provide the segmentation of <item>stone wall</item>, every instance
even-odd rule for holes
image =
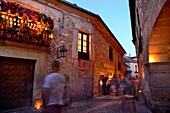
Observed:
[[[163,62],[165,63],[152,63],[148,65],[148,72],[150,76],[149,77],[149,83],[151,91],[151,97],[149,107],[150,107],[155,110],[158,111],[158,110],[163,111],[170,107],[170,86],[169,82],[170,76],[170,63],[167,63]],[[159,106],[160,108],[157,107]]]
[[[158,16],[159,16],[162,9],[167,0],[136,0],[136,17],[134,18],[139,19],[139,24],[137,20],[136,21],[136,25],[137,25],[135,29],[136,31],[136,38],[137,42],[135,42],[137,50],[139,63],[139,76],[141,87],[142,88],[148,102],[148,103],[155,104],[156,107],[161,106],[167,106],[170,104],[162,104],[162,99],[164,99],[170,101],[166,98],[162,97],[165,93],[166,97],[169,93],[169,87],[168,83],[169,73],[169,63],[167,64],[161,64],[161,62],[169,62],[169,58],[167,56],[163,55],[166,50],[167,52],[167,46],[164,45],[166,44],[161,42],[166,42],[169,38],[163,39],[165,38],[158,39],[158,37],[164,33],[158,32],[156,32],[160,34],[155,34],[153,40],[152,33],[153,29],[157,23]],[[149,49],[151,50],[150,52],[153,52],[157,54],[157,56],[161,59],[157,62],[160,62],[160,64],[153,63],[150,67],[148,67],[149,57]],[[142,50],[141,54],[138,50],[139,50],[139,42],[141,37],[142,37],[141,42],[142,40]],[[138,33],[138,32],[140,28],[141,28],[141,33]],[[155,44],[156,44],[160,45],[156,47]],[[159,30],[160,28],[156,29],[154,30]],[[162,53],[161,49],[164,49]],[[155,99],[157,100],[155,102],[154,98]],[[166,12],[167,14],[166,10],[163,14]],[[138,13],[139,17],[137,17]]]
[[[91,98],[95,95],[98,90],[98,80],[101,72],[103,72],[107,77],[110,73],[114,74],[115,69],[117,69],[117,65],[118,53],[122,59],[123,57],[122,50],[118,50],[116,49],[121,47],[114,48],[113,46],[114,51],[113,52],[113,62],[109,61],[109,46],[114,44],[112,44],[107,40],[106,39],[105,33],[107,34],[108,31],[100,32],[102,31],[98,30],[95,26],[92,25],[96,22],[100,22],[97,19],[97,21],[90,17],[88,18],[86,15],[80,14],[84,16],[77,15],[73,13],[68,12],[64,9],[60,9],[63,13],[64,16],[63,21],[63,28],[58,28],[54,29],[55,37],[51,44],[51,50],[53,54],[57,48],[55,47],[61,43],[58,41],[63,41],[65,42],[65,46],[68,50],[68,56],[64,59],[59,59],[62,63],[62,67],[60,71],[63,73],[68,73],[71,77],[71,81],[70,79],[68,87],[69,91],[68,95],[75,101],[84,99]],[[77,45],[78,41],[77,35],[79,31],[82,31],[89,34],[92,40],[91,44],[92,48],[89,61],[78,59]],[[50,63],[51,59],[55,58],[57,56],[50,55],[49,60]],[[61,33],[63,33],[67,34],[67,36],[61,35]],[[120,55],[118,51],[122,51]],[[123,58],[122,60],[122,66],[123,64]],[[122,69],[121,72],[117,71],[122,74]],[[50,16],[50,11],[49,14]],[[112,38],[114,37],[109,37]]]
[[[95,37],[96,37],[94,41],[95,43],[95,54],[94,71],[94,92],[95,96],[99,95],[99,82],[98,80],[100,79],[100,75],[102,75],[109,76],[110,74],[115,75],[113,74],[118,74],[118,59],[118,55],[122,56],[114,47],[113,50],[113,61],[109,60],[109,48],[111,45],[103,36],[98,30],[95,30]],[[123,74],[123,72],[119,72],[121,73],[122,76]],[[117,72],[115,72],[116,70]]]
[[[34,48],[34,45],[30,50],[29,47],[25,50],[22,45],[17,47],[13,44],[11,48],[6,47],[0,48],[0,55],[10,57],[14,56],[20,58],[37,59],[35,70],[34,99],[38,99],[41,98],[42,90],[41,90],[43,78],[47,75],[47,73],[51,72],[51,62],[54,60],[58,60],[61,65],[60,72],[64,74],[68,74],[70,76],[70,80],[67,83],[67,95],[75,101],[90,98],[92,98],[98,89],[97,82],[101,73],[107,75],[110,73],[114,74],[116,68],[117,70],[118,54],[122,59],[123,57],[124,50],[117,50],[121,46],[113,47],[113,61],[109,61],[109,46],[115,44],[111,44],[106,38],[116,42],[113,37],[109,37],[103,34],[109,34],[106,28],[104,32],[99,31],[94,25],[95,21],[101,24],[100,20],[96,19],[90,15],[80,12],[79,15],[72,13],[63,9],[60,4],[53,4],[44,0],[34,0],[36,1],[28,0],[17,0],[16,2],[31,9],[31,10],[35,10],[44,14],[48,16],[52,19],[54,23],[54,27],[53,31],[54,37],[50,42],[50,47],[45,49],[42,47]],[[81,31],[88,33],[92,39],[92,48],[89,61],[78,59],[77,45],[78,41],[78,32]],[[57,59],[56,49],[63,44],[63,42],[68,51],[66,57],[62,59]],[[117,71],[122,74],[122,71]],[[122,60],[122,66],[123,64],[123,58]],[[15,2],[14,0],[10,0],[11,1]],[[87,15],[90,17],[88,19]],[[22,53],[20,54],[16,54],[17,53]],[[120,45],[116,43],[116,45]],[[83,15],[85,16],[80,16]]]

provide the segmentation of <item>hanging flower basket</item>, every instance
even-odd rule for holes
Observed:
[[[22,18],[23,14],[23,12],[18,12],[18,17]]]

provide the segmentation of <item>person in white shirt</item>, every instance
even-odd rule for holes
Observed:
[[[132,82],[130,78],[131,78],[131,72],[125,71],[124,79],[121,80],[120,84],[121,100],[122,104],[121,105],[122,109],[122,113],[136,113],[136,101],[134,97],[135,97],[135,87]]]
[[[65,81],[65,76],[60,73],[58,73],[59,66],[59,62],[57,61],[53,61],[52,64],[52,69],[53,71],[45,77],[43,85],[43,113],[60,113],[62,112],[62,108],[64,105],[63,94],[64,96],[65,85],[66,79]]]

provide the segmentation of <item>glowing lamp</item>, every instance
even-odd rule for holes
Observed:
[[[43,103],[42,99],[37,99],[36,101],[35,99],[34,107],[35,109],[40,110],[42,105],[43,105]]]
[[[16,18],[14,18],[14,21],[16,21]]]
[[[64,43],[63,45],[57,48],[57,58],[63,58],[67,56],[67,51],[69,51],[65,48]]]
[[[10,18],[10,21],[12,21],[12,18]]]
[[[22,17],[18,16],[19,19],[22,19]]]
[[[5,18],[5,15],[1,15],[2,18]]]
[[[150,63],[155,62],[156,62],[156,59],[151,55],[149,55],[149,61]]]
[[[21,20],[21,23],[23,23],[23,20]]]
[[[100,85],[103,85],[103,83],[100,79]]]
[[[32,22],[32,20],[28,20],[28,22]]]
[[[37,21],[36,23],[39,24],[41,23]]]
[[[53,34],[50,34],[49,37],[51,39],[53,39]]]
[[[0,12],[3,14],[7,14],[7,12],[2,12],[4,11]]]
[[[15,17],[15,14],[9,14],[14,17]]]

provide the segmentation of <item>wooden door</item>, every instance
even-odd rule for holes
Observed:
[[[0,57],[0,111],[11,109],[24,107],[28,107],[32,105],[32,100],[33,86],[34,70],[35,64],[35,60],[20,59],[16,58]]]

